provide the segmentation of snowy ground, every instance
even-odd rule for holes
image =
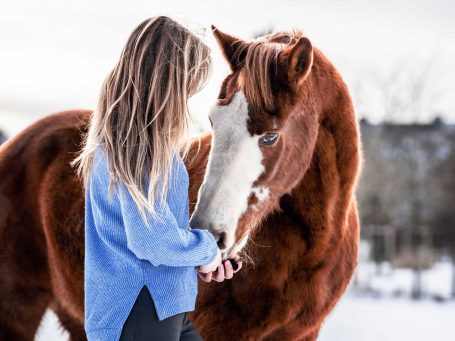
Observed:
[[[449,299],[452,270],[451,264],[447,262],[438,262],[432,269],[423,272],[422,276],[424,299],[417,301],[409,299],[412,283],[412,271],[405,269],[392,269],[385,263],[380,275],[377,275],[375,266],[367,262],[362,262],[357,271],[357,287],[352,286],[335,308],[331,315],[327,318],[319,336],[319,341],[387,341],[428,340],[443,341],[455,340],[455,300]],[[49,311],[45,316],[41,327],[37,334],[36,341],[54,341],[67,340],[67,334],[59,330],[55,315]]]
[[[55,315],[52,311],[48,310],[44,316],[40,327],[35,337],[35,341],[59,341],[68,340],[68,335],[66,331],[62,330],[58,323],[57,317]]]
[[[455,340],[455,300],[450,298],[451,288],[452,264],[447,261],[439,261],[430,269],[422,272],[422,293],[423,299],[418,301],[410,299],[413,277],[412,271],[408,269],[393,269],[387,264],[383,264],[379,276],[375,265],[369,262],[361,262],[356,274],[356,286],[352,285],[327,319],[320,333],[319,341],[345,340],[352,341],[377,341],[436,340],[440,341]]]
[[[423,340],[446,341],[455,340],[455,301],[447,303],[439,303],[432,301],[412,301],[405,299],[388,299],[361,298],[348,294],[339,302],[334,311],[327,319],[320,333],[319,341],[405,341],[409,340],[418,341]],[[60,333],[56,327],[55,315],[48,313],[45,317],[44,322],[37,336],[36,341],[58,341],[67,339],[67,335]]]
[[[335,308],[331,315],[327,318],[320,334],[319,341],[405,341],[410,340],[417,341],[424,340],[447,341],[455,339],[455,301],[448,303],[439,303],[432,301],[413,301],[406,299],[378,299],[346,295]]]

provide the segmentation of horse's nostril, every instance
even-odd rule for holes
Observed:
[[[225,242],[226,233],[224,232],[223,232],[218,235],[217,243],[219,248],[220,249],[224,249],[226,246],[224,242]]]

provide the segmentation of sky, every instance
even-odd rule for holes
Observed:
[[[117,60],[129,34],[142,20],[155,15],[168,15],[183,22],[193,30],[206,31],[204,40],[211,47],[214,62],[212,76],[206,87],[190,101],[190,109],[197,122],[208,129],[207,113],[217,95],[222,80],[229,72],[208,27],[213,24],[223,31],[245,39],[253,37],[256,32],[271,28],[275,30],[303,29],[313,44],[324,52],[340,71],[351,90],[359,118],[366,113],[374,122],[384,118],[380,100],[373,85],[379,79],[395,80],[394,70],[422,73],[429,68],[425,94],[430,100],[425,103],[423,120],[432,118],[433,113],[438,113],[448,122],[455,122],[455,25],[455,2],[447,0],[403,0],[363,1],[359,0],[329,1],[256,0],[246,1],[167,1],[49,0],[0,0],[0,127],[9,134],[14,134],[35,120],[53,112],[76,108],[94,108],[102,82]],[[400,120],[412,119],[406,112]]]

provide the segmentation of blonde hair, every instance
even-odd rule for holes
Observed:
[[[99,145],[103,144],[108,159],[109,171],[111,175],[110,190],[113,183],[119,181],[125,185],[143,215],[146,209],[150,214],[155,215],[156,193],[160,193],[159,199],[163,202],[166,198],[173,157],[176,151],[181,151],[184,157],[188,151],[188,121],[187,100],[204,86],[211,69],[210,50],[195,34],[168,17],[161,16],[145,20],[131,34],[121,54],[120,59],[103,83],[97,107],[91,118],[88,132],[84,137],[82,150],[72,164],[77,166],[78,175],[82,177],[86,186],[91,173],[94,154]],[[144,175],[148,172],[148,186],[147,190]]]

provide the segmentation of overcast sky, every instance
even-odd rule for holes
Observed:
[[[250,38],[256,32],[270,27],[276,30],[283,29],[302,28],[315,46],[322,50],[335,64],[354,93],[371,91],[363,80],[373,75],[387,74],[401,63],[407,68],[419,70],[431,64],[433,77],[430,89],[439,95],[430,110],[441,112],[445,119],[455,123],[455,15],[455,2],[448,0],[384,0],[375,2],[356,0],[332,1],[257,1],[164,1],[60,0],[50,1],[0,0],[0,126],[11,134],[37,118],[52,112],[73,108],[91,108],[95,106],[101,83],[116,61],[130,32],[145,18],[161,14],[169,15],[187,23],[191,29],[207,29],[206,41],[213,50],[214,68],[210,83],[191,103],[192,112],[206,125],[205,117],[216,96],[221,81],[228,71],[208,28],[213,23],[222,30],[243,38]],[[382,118],[379,104],[363,94],[357,106],[358,110],[367,111],[373,120]]]

